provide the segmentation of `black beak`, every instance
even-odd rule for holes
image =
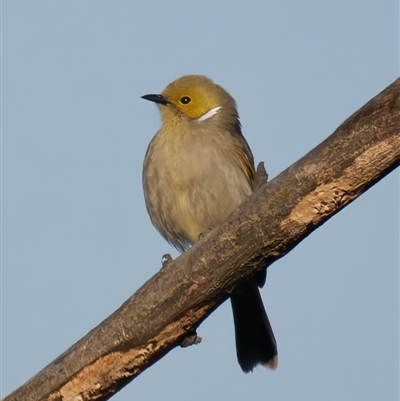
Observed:
[[[151,101],[156,103],[165,105],[169,103],[162,95],[158,94],[148,94],[141,97],[143,99]]]

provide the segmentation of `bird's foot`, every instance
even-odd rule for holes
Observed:
[[[170,254],[166,253],[168,254],[164,254],[161,259],[162,263],[162,265],[161,269],[163,269],[167,267],[173,260],[173,259]]]
[[[200,241],[209,234],[212,230],[212,228],[209,228],[207,231],[200,233],[198,238],[199,238]]]
[[[183,348],[193,345],[199,344],[202,340],[202,338],[198,336],[197,335],[196,331],[193,331],[184,338],[180,345]]]
[[[265,168],[264,163],[265,162],[260,162],[257,167],[256,175],[255,180],[255,190],[257,190],[262,185],[268,182],[268,175]]]

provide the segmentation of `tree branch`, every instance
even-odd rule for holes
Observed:
[[[169,262],[108,318],[30,380],[7,397],[3,401],[74,400],[105,400],[193,333],[200,323],[228,297],[233,288],[256,270],[261,263],[269,265],[286,254],[318,227],[398,166],[400,161],[400,79],[397,80],[350,117],[329,137],[314,149],[270,182],[261,184],[256,192],[219,227],[208,234],[198,244],[175,260]]]

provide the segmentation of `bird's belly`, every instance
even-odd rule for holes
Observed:
[[[160,202],[167,202],[172,213],[165,218],[169,220],[171,225],[175,224],[182,237],[192,244],[198,241],[200,235],[221,224],[236,207],[245,200],[246,196],[243,192],[229,186],[224,175],[220,176],[214,172],[212,179],[201,174],[197,177],[185,177],[184,172],[175,184],[172,180],[168,186],[171,190],[166,193],[164,199]],[[172,188],[180,188],[176,191]]]
[[[191,151],[172,158],[171,153],[159,151],[157,155],[157,163],[148,163],[144,179],[144,187],[146,195],[146,204],[153,223],[163,236],[179,249],[183,249],[198,241],[200,235],[221,224],[235,208],[245,200],[252,192],[249,182],[240,167],[234,164],[224,156],[224,152],[212,147],[191,147]],[[153,176],[152,185],[146,185],[146,177]]]

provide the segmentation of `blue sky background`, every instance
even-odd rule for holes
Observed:
[[[345,119],[399,76],[399,4],[395,0],[300,1],[86,1],[30,1],[2,0],[2,397],[23,383],[109,315],[160,268],[161,256],[167,252],[177,255],[151,225],[145,209],[141,185],[142,164],[147,145],[161,123],[156,107],[139,96],[160,91],[172,80],[187,73],[205,74],[228,90],[237,101],[244,132],[257,162],[264,160],[271,179],[331,134]],[[198,346],[175,350],[127,386],[112,400],[272,400],[276,401],[399,400],[399,172],[395,171],[306,239],[295,250],[269,268],[269,279],[262,293],[279,344],[280,366],[274,373],[258,367],[253,374],[243,375],[236,361],[233,325],[229,302],[221,306],[197,331],[204,341]]]

